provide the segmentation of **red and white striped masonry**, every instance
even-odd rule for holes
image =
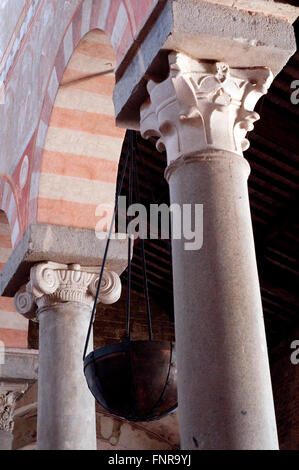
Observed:
[[[118,162],[124,131],[115,127],[112,95],[114,84],[114,74],[109,70],[121,61],[139,30],[159,0],[81,0],[63,35],[58,52],[52,52],[55,57],[45,95],[39,97],[43,104],[38,124],[32,136],[27,139],[25,152],[18,157],[11,174],[0,174],[0,270],[29,224],[36,222],[91,228],[95,227],[95,207],[100,203],[113,202]],[[0,340],[7,347],[27,348],[28,321],[14,311],[13,299],[0,297]],[[18,47],[13,44],[14,35],[9,48],[15,53],[14,61],[18,60]],[[25,48],[24,43],[30,33],[26,33],[19,46]],[[31,1],[27,0],[22,16],[27,11]],[[10,75],[15,71],[13,60]],[[44,4],[53,0],[41,0]],[[19,21],[15,28],[20,29]]]
[[[11,347],[18,348],[27,348],[28,324],[28,320],[23,317],[18,313],[15,310],[12,298],[2,297],[1,295],[0,300],[0,348],[6,347],[5,348]],[[11,232],[8,220],[4,212],[0,210],[0,272],[12,251],[11,240]],[[8,193],[8,199],[12,196]]]
[[[19,160],[12,174],[0,179],[0,196],[5,192],[3,186],[3,180],[8,180],[11,191],[15,196],[14,200],[15,206],[14,215],[9,218],[17,217],[11,223],[13,237],[12,242],[13,247],[17,244],[29,223],[43,222],[67,225],[75,219],[60,205],[60,217],[55,217],[56,210],[54,201],[52,215],[48,213],[48,205],[43,203],[45,198],[39,191],[50,185],[50,178],[45,186],[45,177],[40,183],[40,175],[49,174],[49,169],[42,170],[45,146],[51,114],[54,108],[53,120],[57,118],[57,112],[60,113],[59,123],[62,123],[61,117],[61,110],[57,110],[54,104],[58,88],[69,61],[81,39],[89,32],[97,29],[105,32],[110,39],[116,59],[116,63],[119,64],[132,43],[134,38],[157,4],[160,0],[81,0],[63,35],[50,76],[45,96],[40,98],[44,102],[37,127],[29,142],[26,150]],[[111,131],[120,139],[122,131],[115,128],[111,114],[108,119],[104,112],[105,117],[102,121],[103,127],[109,128],[106,137],[112,138]],[[28,176],[24,187],[20,188],[19,180],[22,162],[27,157],[29,161]],[[114,145],[110,157],[107,161],[113,161],[114,165],[111,174],[116,177],[115,167],[119,153],[120,146]],[[77,214],[79,226],[84,226],[84,208],[79,213],[75,205],[72,212]],[[107,172],[109,166],[106,162],[105,177],[98,176],[97,182],[107,183]],[[89,216],[85,219],[87,228],[92,227],[96,218]],[[60,177],[63,187],[67,183],[73,186],[74,180]],[[87,179],[90,183],[90,190],[95,190],[94,178]],[[64,126],[69,116],[66,111],[63,116]],[[104,142],[105,132],[102,128],[101,133]],[[91,206],[95,206],[97,201],[93,201]],[[43,0],[45,4],[52,0]],[[87,187],[83,184],[84,189],[85,193]],[[55,182],[57,188],[58,177]],[[85,122],[82,116],[81,123]],[[75,117],[74,113],[68,113]],[[77,176],[71,174],[71,178]],[[89,124],[93,125],[90,119]],[[78,192],[82,191],[79,187]],[[57,168],[55,172],[57,177]]]
[[[14,246],[19,236],[20,231],[19,222],[18,209],[17,207],[16,196],[14,192],[14,186],[11,180],[5,176],[0,176],[0,198],[1,202],[0,209],[4,213],[6,214],[7,222],[10,228],[11,240],[12,245]],[[2,268],[1,261],[0,262],[0,268]]]
[[[42,156],[42,162],[39,180],[37,207],[37,222],[48,223],[94,229],[97,221],[95,215],[98,204],[114,206],[115,188],[118,162],[125,132],[114,125],[114,109],[112,99],[114,83],[114,53],[108,37],[97,29],[85,35],[76,48],[71,57],[64,73],[53,105]],[[70,46],[70,33],[64,39],[64,53]]]

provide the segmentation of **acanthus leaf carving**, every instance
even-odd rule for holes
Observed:
[[[169,163],[183,155],[192,154],[208,149],[229,151],[242,156],[249,145],[246,135],[248,131],[253,129],[253,124],[259,117],[254,108],[259,98],[266,93],[273,79],[271,71],[265,67],[239,68],[230,68],[228,64],[222,62],[198,61],[182,53],[172,52],[169,56],[170,71],[167,80],[157,83],[150,79],[147,87],[150,99],[141,106],[141,121],[140,126],[142,135],[146,138],[152,135],[160,137],[156,145],[159,151],[166,149]]]
[[[0,430],[12,433],[14,425],[14,412],[16,400],[20,393],[13,391],[0,391]]]

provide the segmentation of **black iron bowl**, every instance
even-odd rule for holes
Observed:
[[[98,403],[112,414],[130,421],[149,421],[160,418],[174,411],[177,407],[176,367],[174,343],[165,341],[128,341],[103,347],[90,353],[84,360],[84,371],[88,386]]]

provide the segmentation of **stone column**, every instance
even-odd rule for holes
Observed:
[[[0,382],[0,450],[11,450],[12,448],[13,437],[14,419],[14,412],[16,401],[22,393],[24,393],[27,388],[27,384],[15,383],[5,383]]]
[[[195,60],[181,53],[170,53],[169,58],[170,71],[167,79],[159,83],[150,80],[147,87],[150,98],[141,108],[141,132],[144,137],[158,136],[157,149],[167,151],[168,164],[166,176],[170,186],[171,203],[191,205],[193,229],[197,230],[194,244],[182,237],[172,241],[176,340],[178,376],[179,420],[182,449],[278,449],[278,443],[262,308],[249,204],[247,184],[250,168],[242,153],[250,145],[245,136],[259,116],[254,110],[255,103],[267,90],[272,80],[272,74],[269,69],[261,67],[247,68],[231,68],[225,63]],[[195,217],[195,204],[203,204],[203,227],[200,219]],[[173,229],[177,230],[178,219],[174,219]]]
[[[83,350],[91,314],[91,309],[99,276],[99,267],[82,267],[78,265],[66,265],[50,262],[35,265],[30,269],[30,282],[15,295],[15,304],[18,311],[30,318],[36,316],[39,322],[39,356],[37,445],[39,450],[96,450],[95,401],[87,386],[83,371]],[[101,292],[100,301],[104,303],[113,303],[119,299],[121,291],[121,284],[119,276],[114,272],[105,270]],[[92,348],[91,340],[89,347]]]

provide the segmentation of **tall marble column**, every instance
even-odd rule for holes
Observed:
[[[91,314],[91,309],[99,276],[99,267],[83,267],[79,265],[65,265],[57,263],[49,262],[35,265],[31,269],[29,283],[18,292],[15,297],[15,304],[19,312],[30,318],[36,317],[39,322],[39,357],[37,445],[39,450],[96,450],[95,401],[87,386],[83,371],[83,363],[82,359],[84,346]],[[100,297],[100,301],[104,303],[113,303],[119,299],[121,291],[121,284],[119,276],[114,272],[105,270]],[[92,340],[88,346],[92,348]]]
[[[242,153],[249,145],[246,134],[260,116],[253,110],[257,100],[266,92],[272,81],[272,74],[269,69],[261,67],[245,68],[230,68],[228,64],[196,60],[180,53],[169,53],[169,76],[162,82],[148,81],[149,100],[141,107],[141,132],[144,137],[158,136],[157,149],[167,151],[168,166],[165,174],[169,183],[171,203],[179,204],[181,208],[191,204],[193,229],[197,228],[193,245],[184,236],[184,222],[182,236],[172,241],[176,340],[178,379],[179,419],[182,449],[277,449],[278,443],[258,275],[256,261],[247,185],[250,168]],[[195,219],[195,204],[203,204],[203,221]]]

